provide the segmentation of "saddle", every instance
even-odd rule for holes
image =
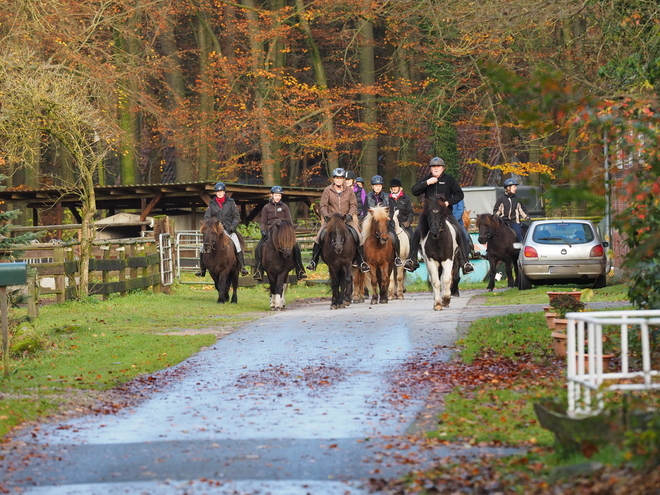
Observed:
[[[360,244],[360,236],[358,232],[349,224],[346,224],[347,227],[349,231],[352,235],[357,246],[361,245]],[[326,230],[325,226],[321,231],[319,235],[319,243],[323,243],[326,233],[327,228]]]

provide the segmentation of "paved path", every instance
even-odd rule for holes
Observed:
[[[371,477],[388,478],[408,473],[412,466],[398,462],[401,453],[386,444],[394,437],[411,430],[424,402],[413,399],[402,408],[385,399],[393,393],[387,376],[400,364],[439,345],[452,346],[460,329],[479,317],[523,310],[519,308],[468,306],[468,299],[476,292],[464,291],[462,298],[452,298],[451,307],[440,312],[432,311],[432,294],[408,294],[406,300],[380,305],[357,304],[341,310],[330,310],[328,302],[309,303],[267,317],[243,327],[180,365],[176,378],[137,407],[111,415],[86,416],[63,423],[42,426],[38,433],[20,438],[21,448],[0,462],[0,466],[18,465],[17,452],[36,454],[27,467],[2,475],[6,482],[31,494],[95,494],[136,493],[163,494],[366,494],[363,481]],[[475,449],[457,446],[423,454],[427,460],[476,453]],[[510,451],[496,448],[498,455]],[[541,310],[539,304],[526,310]],[[441,358],[449,359],[449,349]]]

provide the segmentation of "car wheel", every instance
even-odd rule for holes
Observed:
[[[519,290],[528,290],[532,288],[532,284],[530,279],[526,276],[520,266],[519,264],[518,266],[518,286]]]
[[[602,288],[606,287],[607,283],[605,274],[602,274],[596,278],[594,282],[593,288],[596,289]]]

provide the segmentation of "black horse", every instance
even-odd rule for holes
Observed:
[[[285,220],[281,220],[270,226],[267,239],[262,247],[262,265],[268,277],[271,297],[270,306],[271,310],[284,310],[286,305],[284,297],[286,290],[289,272],[293,269],[295,264],[294,255],[294,249],[296,242],[295,230],[292,224]]]
[[[343,216],[337,212],[325,218],[327,223],[321,238],[321,256],[329,269],[332,292],[331,310],[349,306],[352,299],[353,285],[352,262],[355,256],[358,245]]]
[[[434,310],[439,310],[449,306],[452,294],[458,296],[458,286],[460,279],[460,267],[458,251],[460,249],[458,239],[459,234],[457,221],[445,203],[444,195],[437,195],[425,199],[422,211],[419,220],[417,230],[420,240],[420,244],[434,294]]]
[[[203,266],[209,271],[218,292],[218,303],[226,303],[229,299],[229,290],[231,285],[233,291],[230,303],[237,303],[238,276],[240,268],[234,243],[226,233],[222,224],[215,217],[204,221],[201,228],[201,232],[203,236],[203,244],[201,249]]]
[[[479,231],[478,241],[482,244],[487,244],[487,256],[490,264],[489,279],[487,290],[492,291],[495,286],[495,276],[497,271],[497,267],[500,262],[504,262],[506,269],[508,283],[508,287],[515,287],[518,274],[517,260],[519,255],[519,249],[514,248],[514,243],[517,242],[517,236],[513,229],[506,225],[502,218],[496,215],[488,214],[481,214],[477,216],[476,225]],[[515,268],[515,278],[513,271]]]

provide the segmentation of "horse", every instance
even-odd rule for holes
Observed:
[[[434,304],[433,309],[437,311],[449,306],[452,294],[457,294],[460,275],[459,257],[457,253],[460,248],[458,242],[458,226],[457,221],[445,203],[443,194],[425,198],[417,229],[420,237],[420,244],[434,294]]]
[[[352,261],[356,253],[358,243],[345,221],[344,216],[338,213],[325,217],[326,226],[320,240],[321,257],[328,267],[332,291],[331,309],[343,308],[349,306],[352,300],[353,284]]]
[[[201,229],[203,237],[203,242],[201,250],[203,264],[209,272],[214,282],[218,295],[217,302],[223,304],[229,300],[229,290],[231,285],[233,291],[230,303],[237,303],[237,294],[239,266],[235,245],[231,239],[226,233],[222,224],[215,218],[204,220]]]
[[[362,224],[363,251],[365,260],[370,266],[372,294],[371,304],[377,304],[380,298],[380,304],[388,303],[388,292],[390,284],[390,278],[394,268],[394,246],[388,229],[389,219],[389,208],[382,206],[377,206],[369,210]]]
[[[480,214],[477,218],[476,225],[479,231],[478,241],[482,244],[487,244],[487,256],[490,265],[489,276],[489,281],[487,287],[487,291],[493,291],[495,284],[495,276],[499,262],[505,262],[508,283],[508,287],[515,287],[518,274],[517,261],[519,254],[519,249],[514,249],[514,243],[518,241],[515,231],[506,225],[502,218],[496,215],[490,214]],[[515,278],[512,270],[515,269]]]
[[[405,283],[405,276],[406,272],[402,265],[400,268],[395,266],[390,282],[389,293],[389,299],[404,299]],[[398,218],[399,211],[397,209],[393,216],[395,226],[395,230],[399,239],[399,255],[402,260],[404,260],[408,258],[410,250],[410,238],[406,230],[400,226]]]
[[[269,227],[268,236],[262,247],[262,266],[268,277],[271,297],[270,304],[270,309],[276,311],[285,309],[286,304],[284,296],[287,288],[288,277],[289,273],[295,266],[294,253],[294,249],[296,242],[295,230],[293,226],[289,221],[284,220],[280,220]]]

